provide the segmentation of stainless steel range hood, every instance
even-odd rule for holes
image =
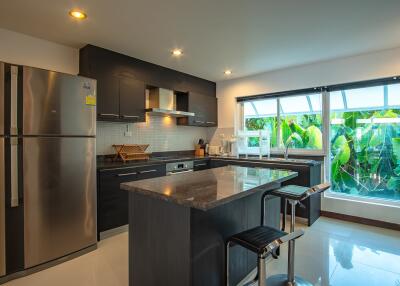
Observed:
[[[146,91],[146,112],[151,115],[165,116],[182,117],[195,116],[195,114],[191,112],[184,111],[180,111],[176,109],[176,94],[171,90],[159,88],[152,88],[147,90]]]

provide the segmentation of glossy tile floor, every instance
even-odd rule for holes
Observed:
[[[376,286],[400,286],[400,232],[371,227],[325,218],[320,218],[312,227],[306,229],[306,234],[298,240],[296,247],[296,273],[312,282],[315,286],[355,286],[359,285]],[[101,241],[98,250],[73,260],[21,279],[15,280],[3,285],[8,286],[72,286],[128,286],[128,233],[123,233]],[[267,266],[268,274],[286,272],[287,248],[283,247],[280,259],[269,262]]]

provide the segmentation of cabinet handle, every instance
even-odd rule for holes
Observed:
[[[141,116],[127,115],[123,115],[120,117],[127,118],[138,118]]]
[[[137,172],[133,172],[131,173],[117,174],[118,177],[122,177],[126,176],[137,175]]]
[[[199,163],[201,164],[196,164],[194,165],[195,167],[200,166],[205,166],[208,164],[206,163]]]
[[[158,171],[155,169],[151,169],[153,170],[148,170],[140,171],[139,173],[141,174],[154,172]]]
[[[216,122],[205,122],[208,124],[216,124]]]
[[[204,124],[206,122],[202,121],[195,120],[195,121],[193,122],[198,123]]]
[[[118,117],[120,116],[117,114],[113,114],[101,113],[98,115],[103,116]]]

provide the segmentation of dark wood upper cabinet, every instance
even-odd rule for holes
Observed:
[[[187,120],[186,124],[182,121],[178,124],[197,126],[216,126],[216,83],[154,64],[91,45],[88,45],[80,50],[80,75],[86,76],[92,78],[97,79],[97,111],[99,120],[116,121],[125,121],[138,122],[145,121],[145,87],[156,87],[170,89],[176,92],[189,94],[189,98],[193,93],[189,108],[193,109],[197,109],[198,118]],[[193,121],[200,121],[205,123],[196,123]]]
[[[194,92],[189,92],[187,99],[188,101],[186,105],[184,104],[178,107],[178,109],[187,107],[187,111],[195,113],[195,117],[185,117],[177,119],[177,124],[180,125],[196,126],[203,127],[213,127],[217,126],[218,122],[217,107],[217,99],[218,98]]]
[[[141,81],[133,79],[127,78],[121,78],[119,81],[119,111],[121,120],[133,121],[144,122],[145,120],[145,84]]]
[[[108,76],[104,75],[100,75],[96,77],[97,81],[97,112],[99,118],[108,119],[106,118],[113,119],[119,119],[119,107],[120,109],[119,100],[119,78],[111,75]]]

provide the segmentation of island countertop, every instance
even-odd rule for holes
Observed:
[[[291,179],[297,176],[297,172],[286,170],[244,167],[238,166],[228,166],[189,173],[188,173],[124,183],[121,184],[121,189],[138,193],[182,205],[206,211],[207,210],[232,201],[249,195],[267,188],[274,184],[280,183]]]

